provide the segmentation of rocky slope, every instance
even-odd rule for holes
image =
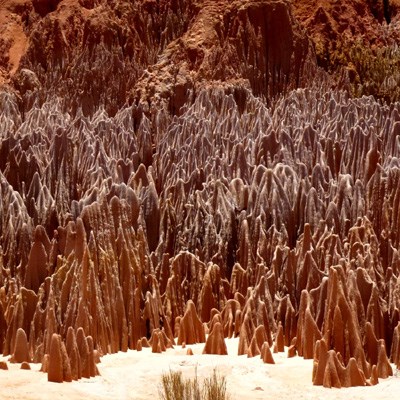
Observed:
[[[278,0],[242,1],[62,1],[4,1],[0,3],[1,39],[0,158],[0,352],[17,362],[40,362],[52,381],[77,379],[98,374],[95,363],[102,354],[149,346],[157,353],[171,346],[205,342],[204,353],[226,354],[225,337],[239,336],[238,354],[260,355],[264,362],[273,363],[272,348],[315,360],[312,383],[331,387],[373,384],[393,373],[389,360],[400,366],[399,262],[400,103],[384,103],[372,97],[352,98],[350,73],[343,71],[339,77],[319,67],[318,27],[305,3]],[[396,2],[391,3],[390,23],[366,1],[346,3],[346,10],[364,10],[370,44],[396,23]],[[321,7],[331,10],[334,2],[323,1]],[[332,13],[338,26],[345,16]],[[352,34],[359,38],[361,23]],[[397,43],[395,33],[385,39]]]
[[[344,2],[331,0],[292,0],[293,12],[311,39],[315,47],[318,63],[333,74],[342,75],[344,71],[350,82],[350,90],[355,96],[371,95],[389,102],[400,100],[400,93],[398,89],[400,81],[399,67],[400,63],[400,57],[398,49],[400,26],[400,2],[396,0],[352,0]]]

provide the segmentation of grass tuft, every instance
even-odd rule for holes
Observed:
[[[227,384],[225,376],[220,376],[217,372],[215,368],[211,377],[205,379],[203,385],[203,399],[210,400],[224,400],[229,399],[227,392]]]
[[[159,390],[159,396],[161,400],[229,400],[230,398],[227,392],[227,387],[226,377],[217,373],[216,369],[213,370],[213,374],[209,377],[204,379],[201,386],[197,374],[197,368],[196,370],[194,378],[184,378],[181,371],[170,371],[162,375]]]

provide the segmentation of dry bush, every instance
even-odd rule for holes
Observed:
[[[224,400],[229,399],[227,392],[226,386],[227,382],[226,381],[226,377],[218,374],[214,368],[212,376],[205,379],[203,383],[203,399],[208,400]]]
[[[184,378],[181,371],[170,371],[162,375],[161,380],[161,384],[159,390],[159,396],[161,400],[230,400],[226,388],[226,377],[217,373],[216,369],[213,370],[213,374],[209,377],[204,379],[201,386],[198,377],[196,368],[195,378]]]

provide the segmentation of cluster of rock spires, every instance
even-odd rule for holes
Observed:
[[[393,373],[390,361],[400,368],[400,213],[400,105],[379,103],[371,97],[352,99],[346,91],[330,88],[330,78],[317,68],[311,43],[292,15],[291,6],[283,0],[243,1],[202,2],[195,7],[188,1],[151,2],[49,1],[6,2],[16,20],[25,23],[24,35],[31,35],[18,67],[0,93],[0,353],[19,363],[39,362],[51,381],[60,382],[98,375],[96,363],[103,354],[147,347],[160,353],[173,346],[204,343],[204,354],[228,354],[224,338],[239,337],[238,355],[256,356],[272,364],[274,351],[314,359],[313,384],[333,387],[374,384]],[[288,36],[277,42],[283,24]],[[223,54],[226,69],[215,68]],[[315,87],[309,83],[314,77],[320,79]]]

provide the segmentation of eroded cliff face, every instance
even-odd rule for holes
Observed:
[[[392,373],[390,360],[400,366],[399,295],[399,163],[400,104],[383,104],[372,97],[354,98],[318,67],[313,42],[301,28],[291,3],[279,0],[247,1],[163,1],[114,2],[66,0],[3,2],[0,17],[9,22],[2,27],[2,87],[0,101],[0,351],[16,362],[41,362],[51,381],[68,381],[98,374],[95,363],[101,354],[151,346],[153,352],[161,352],[175,344],[205,343],[204,353],[226,354],[225,337],[239,337],[238,354],[260,355],[264,362],[274,363],[270,348],[280,352],[288,345],[290,354],[314,359],[313,384],[335,387],[372,384]]]
[[[2,47],[5,55],[2,64],[2,80],[10,82],[24,98],[24,107],[30,108],[34,100],[27,92],[38,91],[34,97],[43,100],[52,95],[61,97],[64,109],[75,114],[79,108],[86,115],[91,115],[102,105],[112,116],[127,102],[154,103],[159,100],[167,102],[171,113],[175,115],[195,91],[216,81],[242,81],[258,95],[274,96],[284,89],[297,87],[309,75],[303,71],[311,68],[312,51],[310,42],[294,19],[286,1],[160,1],[76,1],[5,2],[2,13],[5,24]]]

